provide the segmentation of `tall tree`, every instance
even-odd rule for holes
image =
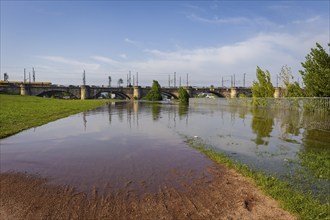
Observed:
[[[306,61],[303,63],[301,63],[304,70],[299,71],[303,78],[304,83],[307,96],[320,97],[330,97],[330,56],[323,48],[319,43],[316,43],[316,48],[312,48],[310,53],[305,57]],[[330,47],[330,42],[327,46]]]
[[[295,83],[289,83],[286,88],[286,90],[284,96],[287,97],[304,97],[304,92],[302,88],[300,86],[298,82],[293,82]]]
[[[295,78],[292,75],[292,73],[291,68],[286,65],[284,65],[283,67],[282,65],[281,71],[279,75],[283,83],[282,87],[284,90],[283,96],[286,97],[303,97],[304,95],[304,93],[298,82],[291,82],[293,83],[289,82]]]
[[[254,81],[253,84],[252,89],[252,93],[253,97],[273,97],[274,93],[274,88],[271,82],[270,74],[268,70],[267,69],[265,73],[258,65],[256,72],[257,80],[259,81]]]
[[[188,104],[189,102],[189,95],[185,88],[181,87],[180,87],[178,92],[179,94],[179,102],[182,104]]]
[[[282,65],[281,71],[279,75],[281,80],[282,80],[284,88],[288,88],[286,87],[290,84],[290,80],[294,79],[293,78],[291,68],[286,65],[284,65],[283,67]]]
[[[162,100],[161,91],[161,87],[159,83],[157,82],[159,81],[153,80],[153,83],[151,89],[148,93],[143,99],[151,101],[158,101]]]

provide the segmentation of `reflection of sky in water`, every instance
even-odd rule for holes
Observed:
[[[119,103],[98,108],[85,113],[78,114],[32,129],[27,130],[16,135],[2,140],[1,145],[1,172],[11,170],[32,173],[49,177],[53,183],[70,184],[83,190],[87,190],[96,185],[104,191],[109,187],[117,189],[124,187],[129,183],[129,187],[135,190],[143,190],[147,187],[149,191],[155,191],[163,185],[177,185],[176,181],[190,181],[194,178],[204,176],[207,167],[211,162],[185,144],[175,132],[157,121],[160,107],[153,111],[154,106],[147,105],[139,111],[137,104],[129,103]],[[177,170],[191,174],[184,176],[175,175]]]
[[[305,114],[293,111],[269,110],[251,110],[244,108],[225,106],[223,100],[218,103],[211,105],[191,103],[189,107],[180,107],[176,105],[154,105],[143,103],[115,103],[50,123],[43,126],[28,130],[11,137],[1,140],[1,159],[2,170],[11,169],[23,171],[29,169],[39,172],[49,169],[53,169],[53,173],[66,173],[66,175],[73,175],[73,170],[77,173],[83,168],[88,175],[94,176],[98,175],[95,170],[89,168],[89,164],[94,164],[95,169],[104,169],[106,173],[111,171],[114,178],[119,178],[122,171],[132,173],[150,169],[158,163],[164,163],[161,167],[174,168],[164,164],[175,164],[179,161],[196,169],[198,164],[193,165],[195,160],[199,160],[201,164],[205,164],[194,151],[186,147],[179,135],[198,136],[206,143],[225,153],[234,159],[250,165],[255,168],[282,175],[293,172],[295,165],[286,163],[297,158],[295,154],[304,148],[325,148],[329,154],[330,132],[324,128],[329,121],[329,115],[319,114]],[[142,164],[135,160],[144,158],[154,160],[149,163]],[[56,166],[65,168],[61,171],[56,172]],[[111,166],[117,167],[118,172],[110,169]],[[160,173],[165,170],[158,167]],[[172,158],[176,158],[177,162],[173,162]],[[123,161],[129,161],[124,166]],[[139,169],[133,167],[141,165]],[[157,161],[160,156],[163,160]],[[166,161],[163,157],[169,157]],[[318,129],[319,125],[323,129]]]

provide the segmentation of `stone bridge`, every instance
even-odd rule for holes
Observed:
[[[67,94],[70,98],[83,99],[94,99],[100,96],[101,93],[106,92],[112,93],[125,99],[141,99],[150,91],[151,87],[142,87],[138,86],[130,87],[100,87],[83,85],[81,86],[59,86],[46,84],[46,85],[40,83],[38,84],[25,84],[0,84],[0,93],[13,94],[19,95],[42,96],[50,96],[59,92]],[[192,97],[201,93],[211,93],[219,97],[233,98],[239,96],[239,94],[244,94],[247,96],[251,96],[251,88],[212,88],[202,87],[204,88],[196,87],[184,87],[187,91],[191,98]],[[171,88],[162,87],[161,91],[163,95],[174,98],[178,98],[178,92],[179,88],[175,87],[169,87]]]

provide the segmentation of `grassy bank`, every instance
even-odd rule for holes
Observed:
[[[265,193],[269,195],[273,198],[280,202],[281,206],[285,209],[297,215],[299,219],[330,219],[330,206],[329,201],[325,204],[320,203],[320,201],[312,196],[311,193],[302,192],[302,191],[293,190],[288,182],[285,182],[273,177],[260,172],[257,172],[252,170],[246,166],[239,163],[231,160],[224,154],[220,153],[213,149],[206,146],[200,142],[192,138],[187,140],[187,143],[192,147],[196,149],[214,161],[218,163],[225,164],[227,167],[232,168],[247,177],[253,179],[257,186],[261,188]]]
[[[91,109],[105,104],[110,101],[102,100],[62,100],[58,99],[44,98],[28,96],[6,95],[0,94],[0,139],[14,134],[26,129],[44,124],[73,114]]]

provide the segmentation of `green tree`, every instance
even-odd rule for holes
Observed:
[[[189,102],[189,95],[185,88],[181,87],[180,87],[178,92],[179,94],[179,100],[180,104],[188,104]]]
[[[303,78],[304,83],[307,96],[322,97],[330,97],[330,56],[323,48],[320,44],[316,43],[316,48],[312,48],[310,53],[306,57],[306,61],[303,63],[301,63],[304,70],[299,71]],[[330,47],[330,42],[327,46]]]
[[[284,65],[283,67],[282,65],[281,71],[279,75],[283,83],[282,88],[284,89],[283,96],[286,97],[302,97],[304,96],[304,92],[302,88],[300,86],[298,82],[294,82],[292,83],[289,81],[294,79],[294,76],[293,78],[292,73],[291,68],[286,65]]]
[[[258,81],[254,81],[253,84],[252,89],[252,93],[253,97],[273,97],[274,93],[274,88],[271,82],[270,74],[268,70],[267,69],[265,73],[260,67],[257,67],[256,75]]]
[[[159,83],[157,82],[159,81],[153,80],[153,83],[151,89],[143,99],[145,100],[154,101],[158,101],[162,100],[161,91],[161,87]]]
[[[120,87],[123,82],[123,79],[121,77],[118,81],[118,87]]]
[[[286,88],[285,97],[304,97],[304,92],[302,88],[300,86],[298,82],[293,82],[295,83],[289,83]]]

